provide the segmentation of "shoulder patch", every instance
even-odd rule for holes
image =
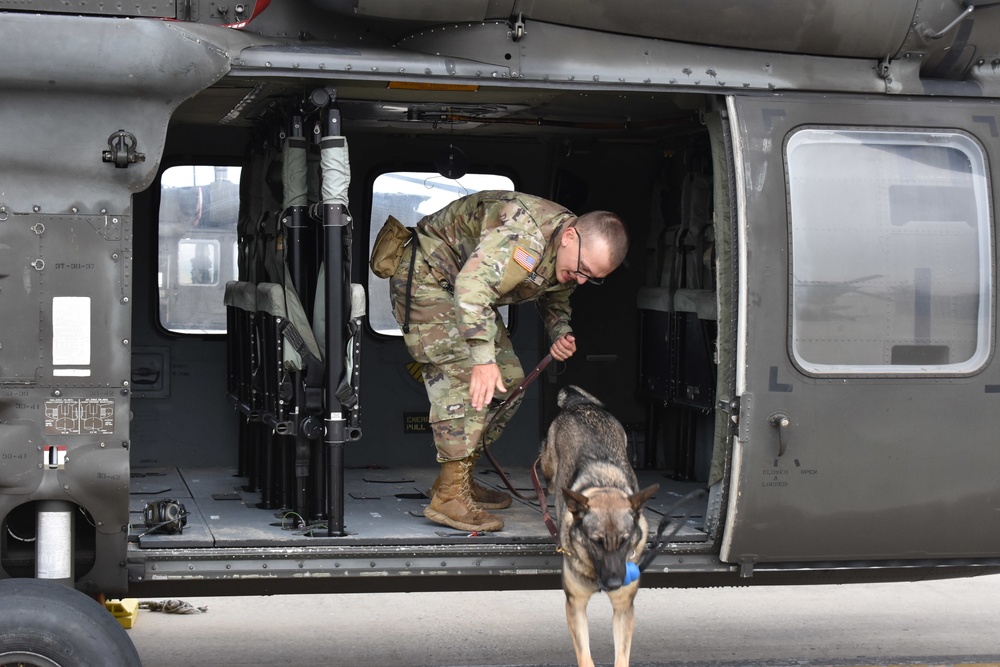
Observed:
[[[513,259],[516,263],[529,272],[533,271],[540,258],[532,252],[518,245],[513,252]]]

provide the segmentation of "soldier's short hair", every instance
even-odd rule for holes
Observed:
[[[601,238],[606,242],[610,255],[609,259],[613,267],[619,266],[624,260],[628,250],[629,242],[628,232],[622,220],[614,213],[607,211],[592,211],[578,217],[575,226],[582,231],[583,236],[596,236]]]

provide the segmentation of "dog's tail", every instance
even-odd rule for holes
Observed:
[[[592,404],[600,407],[604,407],[603,403],[591,394],[574,385],[570,385],[561,389],[558,395],[557,402],[559,407],[565,409],[577,405]]]

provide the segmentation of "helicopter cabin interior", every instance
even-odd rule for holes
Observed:
[[[256,82],[259,102],[226,125],[203,122],[222,105],[237,108],[250,89],[236,85],[213,88],[181,106],[172,122],[158,185],[136,197],[135,249],[150,256],[135,266],[131,498],[134,538],[139,548],[321,544],[333,539],[361,544],[426,543],[469,537],[421,516],[437,467],[419,366],[409,358],[389,305],[388,281],[372,274],[367,263],[375,236],[390,213],[409,226],[458,197],[480,190],[516,190],[552,199],[578,214],[602,208],[623,217],[631,237],[627,261],[600,286],[581,285],[571,298],[578,354],[564,363],[553,363],[538,379],[492,452],[524,495],[531,496],[530,471],[563,385],[578,384],[602,400],[627,429],[629,457],[643,482],[662,485],[647,509],[651,526],[685,493],[721,479],[726,455],[715,426],[721,333],[728,334],[718,315],[719,238],[730,236],[728,176],[717,165],[725,164],[719,99],[712,96],[598,95],[556,90],[421,90],[388,82],[332,84],[317,91],[307,82]],[[356,363],[349,390],[349,440],[344,449],[344,517],[336,538],[328,531],[328,456],[320,438],[287,431],[298,400],[305,414],[311,389],[295,394],[288,348],[295,348],[285,322],[312,333],[323,316],[322,220],[316,218],[320,179],[320,114],[311,99],[335,96],[349,150],[350,277],[354,285],[354,326],[348,353]],[[534,305],[529,303],[501,309],[526,373],[545,355],[549,344]],[[496,543],[550,541],[537,502],[515,499],[503,531],[473,538]],[[181,535],[149,530],[139,519],[147,504],[167,498],[181,502],[190,513]],[[704,501],[675,538],[705,549],[713,542]],[[484,457],[474,473],[479,482],[503,489],[500,478]],[[301,362],[303,384],[313,386],[322,373]],[[299,263],[303,282],[286,281],[283,266]],[[300,358],[321,363],[306,345]]]

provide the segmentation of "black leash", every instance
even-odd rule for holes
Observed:
[[[683,506],[695,500],[699,500],[707,495],[705,489],[698,489],[689,493],[665,511],[656,531],[656,535],[647,547],[646,552],[638,565],[638,571],[641,572],[645,570],[658,554],[659,549],[683,527],[693,511],[696,508],[692,505],[669,533],[664,537],[664,532],[667,526],[671,522],[674,511]]]

